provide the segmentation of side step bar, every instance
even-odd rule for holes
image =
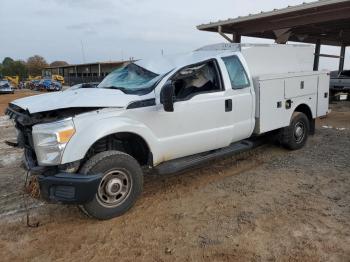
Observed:
[[[240,153],[246,151],[255,147],[261,144],[258,139],[257,141],[244,140],[239,142],[231,144],[230,146],[223,148],[207,152],[185,157],[180,158],[168,161],[161,164],[153,168],[154,171],[159,174],[164,175],[180,172],[194,167],[205,163],[208,161],[223,157],[232,155]]]

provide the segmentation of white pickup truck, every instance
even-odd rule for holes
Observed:
[[[201,48],[188,54],[169,57],[164,56],[151,60],[143,60],[131,63],[110,73],[96,88],[77,89],[19,99],[9,104],[7,114],[13,119],[18,132],[17,146],[24,148],[25,163],[33,182],[39,184],[41,197],[49,201],[76,204],[89,215],[98,219],[107,219],[121,215],[132,207],[142,190],[144,169],[148,168],[163,174],[178,172],[212,159],[244,151],[253,147],[262,135],[272,135],[284,146],[293,150],[303,147],[315,128],[315,118],[326,115],[328,111],[329,72],[312,72],[313,48],[309,46],[285,45],[219,44]]]

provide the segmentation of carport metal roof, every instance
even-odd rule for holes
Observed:
[[[223,34],[233,34],[232,42],[240,42],[240,36],[245,36],[272,39],[279,43],[284,43],[287,41],[291,41],[309,43],[315,43],[319,40],[324,44],[334,45],[339,46],[343,44],[350,45],[350,0],[323,0],[315,2],[306,3],[281,9],[276,9],[269,12],[262,12],[258,14],[251,15],[200,25],[197,27],[199,30],[215,32]]]
[[[198,29],[204,31],[217,32],[227,40],[236,43],[241,43],[241,36],[255,37],[259,38],[272,39],[277,43],[284,44],[288,41],[316,44],[315,55],[314,70],[318,70],[319,58],[320,56],[340,58],[339,67],[339,71],[343,70],[346,46],[350,46],[350,0],[321,0],[316,2],[306,3],[295,6],[289,6],[285,8],[241,17],[214,22],[197,26]],[[321,44],[341,46],[340,56],[320,54],[320,48]],[[232,33],[232,37],[227,36]]]

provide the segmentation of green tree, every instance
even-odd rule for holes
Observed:
[[[27,63],[27,68],[29,75],[35,76],[39,76],[42,74],[42,70],[49,65],[47,64],[46,60],[43,57],[38,55],[34,55],[34,56],[28,58]]]
[[[27,70],[25,62],[20,60],[16,60],[18,61],[13,61],[9,63],[5,63],[6,65],[5,67],[4,65],[1,71],[3,72],[1,72],[3,76],[17,76],[17,75],[21,78],[19,79],[23,79],[27,77]]]
[[[3,67],[7,67],[8,66],[15,61],[13,59],[9,57],[5,57],[2,63]]]
[[[51,65],[49,66],[54,67],[65,66],[70,65],[65,61],[55,61],[49,64]]]
[[[11,64],[12,75],[17,75],[19,76],[21,80],[27,78],[27,69],[25,61],[19,60],[15,61]]]

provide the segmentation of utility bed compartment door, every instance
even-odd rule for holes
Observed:
[[[318,79],[318,75],[312,75],[310,76],[304,76],[300,77],[286,78],[285,83],[285,97],[286,99],[298,97],[307,95],[314,94],[317,92]]]
[[[270,79],[272,80],[257,81],[259,88],[255,91],[259,91],[256,96],[257,102],[259,106],[256,111],[256,119],[257,117],[255,133],[263,133],[283,127],[289,125],[289,119],[287,110],[285,109],[284,88],[284,79]]]
[[[330,75],[326,73],[323,74],[318,77],[318,84],[317,103],[317,117],[323,116],[327,114],[328,113],[329,105],[329,91],[330,79]]]

